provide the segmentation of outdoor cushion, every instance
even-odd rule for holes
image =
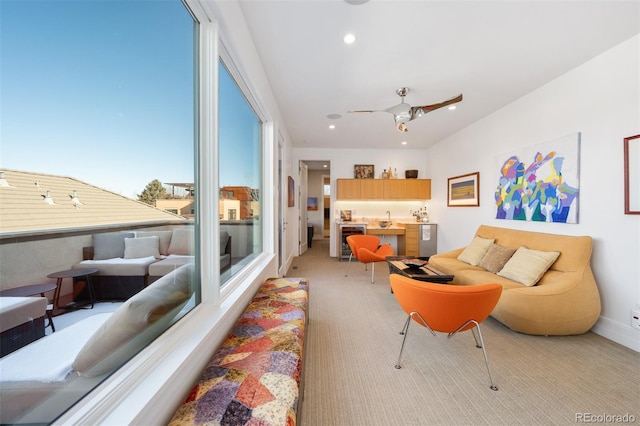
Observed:
[[[168,250],[168,254],[185,255],[192,255],[193,245],[193,228],[186,229],[174,229],[173,232],[170,245]]]
[[[130,238],[125,238],[125,244],[124,259],[132,259],[152,256],[158,258],[160,257],[159,246],[159,237],[155,236],[148,236],[150,237]]]
[[[157,236],[159,239],[159,249],[160,255],[167,255],[173,233],[172,230],[167,230],[163,231],[160,230],[156,231],[136,231],[136,238],[142,238],[152,236]]]
[[[113,233],[93,234],[94,260],[100,260],[124,257],[124,252],[125,246],[124,242],[125,238],[130,238],[134,237],[134,232],[117,232]]]
[[[74,370],[87,377],[94,377],[116,369],[145,347],[168,327],[178,312],[190,298],[191,279],[193,274],[193,265],[185,265],[155,282],[126,301],[91,337],[83,347],[76,357],[72,365]]]

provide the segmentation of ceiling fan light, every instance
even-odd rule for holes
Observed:
[[[408,132],[408,129],[405,123],[401,122],[397,124],[397,130],[402,133]]]

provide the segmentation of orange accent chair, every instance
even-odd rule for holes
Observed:
[[[349,261],[345,275],[346,278],[347,276],[352,257],[355,256],[358,261],[365,264],[365,271],[367,266],[370,262],[372,266],[372,272],[371,283],[374,284],[374,274],[375,262],[382,262],[386,261],[386,256],[394,256],[394,251],[390,244],[386,243],[380,246],[380,240],[377,236],[364,234],[362,235],[351,235],[346,238],[346,240],[352,252],[349,257]]]
[[[482,349],[485,363],[490,381],[490,390],[498,390],[492,379],[480,325],[489,315],[496,305],[501,295],[502,286],[498,284],[484,284],[469,286],[438,284],[419,281],[397,274],[390,274],[390,281],[393,293],[401,307],[409,315],[400,334],[404,335],[397,363],[394,368],[401,369],[400,363],[411,319],[427,329],[435,336],[437,332],[448,333],[448,339],[463,331],[471,330],[478,348]]]

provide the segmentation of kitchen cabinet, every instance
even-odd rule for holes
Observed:
[[[390,179],[386,180],[382,180],[383,194],[383,198],[386,200],[406,200],[406,188],[405,179]]]
[[[405,233],[404,238],[398,240],[398,253],[401,255],[421,257],[428,257],[437,253],[437,228],[436,224],[422,223],[405,223]]]
[[[425,199],[431,199],[431,179],[405,179],[405,197],[408,199],[416,199],[420,200]]]
[[[405,226],[405,239],[404,254],[408,256],[419,256],[419,223],[411,224],[407,223]]]
[[[357,200],[361,199],[361,190],[360,179],[337,179],[337,199],[350,200]]]
[[[425,200],[431,198],[431,179],[337,179],[337,200]]]
[[[381,184],[381,180],[371,179],[360,179],[360,183],[361,187],[360,189],[361,193],[361,199],[366,200],[379,200],[384,199],[383,187]]]

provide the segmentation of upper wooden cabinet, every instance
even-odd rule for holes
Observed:
[[[431,198],[431,179],[337,179],[337,200],[423,200]]]
[[[407,198],[405,179],[387,179],[382,181],[383,195],[383,199],[388,200],[406,200]]]
[[[361,199],[361,190],[360,179],[337,179],[337,199],[350,200],[357,200]]]
[[[426,199],[431,199],[431,179],[405,179],[405,194],[407,199],[417,199],[421,200]]]
[[[372,179],[357,179],[360,183],[361,199],[366,200],[377,200],[384,199],[384,192],[380,180]]]

